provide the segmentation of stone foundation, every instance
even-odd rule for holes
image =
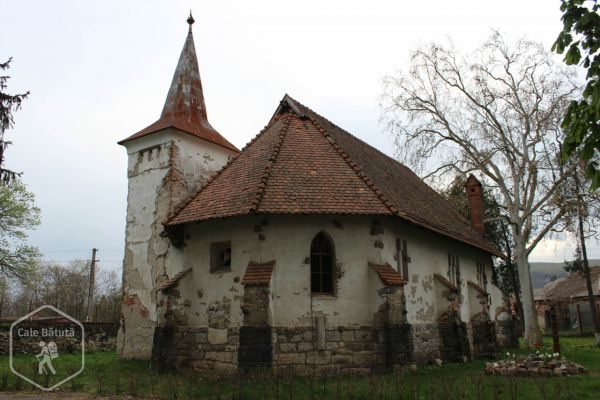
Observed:
[[[512,319],[510,319],[503,321],[495,321],[496,342],[498,349],[507,348],[514,348],[518,347],[518,338],[516,328],[516,321]]]
[[[442,360],[448,362],[462,362],[471,359],[470,348],[466,323],[459,321],[450,321],[448,322],[439,322],[438,327],[439,335],[441,344],[440,349]]]
[[[434,362],[435,359],[441,359],[440,349],[441,341],[440,342],[438,327],[434,324],[415,324],[411,326],[412,337],[414,352],[414,361],[419,365],[423,365]]]
[[[486,358],[495,357],[497,352],[496,345],[496,339],[495,324],[490,321],[482,321],[480,322],[475,322],[471,323],[473,352],[473,357],[478,358]]]
[[[379,328],[364,326],[327,326],[316,316],[314,326],[282,327],[248,327],[221,329],[202,327],[173,327],[157,328],[154,339],[153,365],[163,368],[175,368],[192,369],[201,373],[228,375],[248,372],[261,368],[271,368],[276,373],[286,375],[301,375],[366,374],[392,371],[399,367],[415,363],[421,365],[431,363],[438,359],[448,362],[464,362],[473,356],[480,357],[495,355],[495,324],[490,322],[476,323],[468,327],[464,322],[449,322],[442,324],[400,324]],[[472,332],[472,343],[468,339],[468,329]]]
[[[239,328],[217,329],[204,327],[167,326],[155,329],[152,364],[155,369],[185,369],[190,368],[200,373],[204,372],[221,375],[232,375],[238,372],[238,350],[240,346]]]
[[[273,356],[272,335],[272,331],[271,327],[241,327],[239,333],[239,345],[238,362],[240,371],[246,373],[258,368],[271,368]]]
[[[411,363],[413,350],[410,325],[404,324],[378,330],[368,327],[349,326],[325,327],[324,343],[320,344],[319,334],[318,330],[311,327],[276,328],[274,337],[276,341],[274,363],[275,367],[296,375],[308,375],[312,374],[323,375],[342,373],[343,374],[368,374],[373,372],[388,371],[394,367]]]

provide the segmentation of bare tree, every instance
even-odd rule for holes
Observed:
[[[399,157],[427,178],[443,181],[447,174],[464,174],[477,170],[496,192],[511,230],[515,256],[520,278],[526,340],[531,345],[541,345],[541,336],[534,306],[528,259],[532,250],[556,225],[566,211],[562,206],[567,200],[559,197],[565,192],[560,189],[571,169],[561,167],[559,162],[562,133],[560,123],[570,99],[581,90],[571,78],[574,74],[563,66],[557,66],[540,44],[524,39],[519,40],[512,46],[507,45],[499,33],[495,32],[478,50],[463,57],[451,46],[430,45],[413,53],[410,73],[386,77],[382,102],[384,119],[395,136]]]

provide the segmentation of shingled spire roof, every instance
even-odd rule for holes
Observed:
[[[192,32],[193,18],[191,14],[187,20],[189,27],[189,31],[180,56],[165,103],[160,118],[148,127],[123,140],[119,144],[168,128],[174,128],[237,152],[238,149],[217,132],[208,121],[202,86]]]
[[[449,202],[427,185],[408,168],[353,136],[293,99],[286,94],[269,123],[234,159],[207,182],[201,189],[179,208],[166,225],[171,226],[195,221],[249,214],[352,214],[396,216],[430,230],[474,246],[491,253],[501,255],[495,247],[481,237]]]

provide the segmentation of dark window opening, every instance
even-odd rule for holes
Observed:
[[[477,278],[479,286],[485,290],[487,290],[486,285],[487,287],[487,279],[485,271],[485,264],[483,263],[477,263]]]
[[[321,232],[314,237],[311,244],[310,256],[311,262],[311,292],[319,294],[334,294],[334,267],[335,261],[333,244],[327,235]]]
[[[409,275],[408,264],[412,261],[408,254],[407,245],[406,240],[396,239],[396,249],[397,253],[396,257],[397,261],[397,269],[400,274],[405,281],[408,281]]]
[[[210,254],[210,272],[215,273],[226,272],[231,271],[231,242],[229,241],[223,242],[211,243]]]
[[[458,256],[450,255],[449,253],[448,258],[448,266],[449,264],[448,273],[448,277],[450,281],[451,282],[458,287],[460,287],[460,269],[459,260]]]

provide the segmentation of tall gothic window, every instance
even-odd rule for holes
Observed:
[[[315,294],[334,294],[334,269],[335,259],[333,243],[329,237],[324,233],[320,231],[313,239],[311,243],[310,257],[311,265],[311,292]]]

